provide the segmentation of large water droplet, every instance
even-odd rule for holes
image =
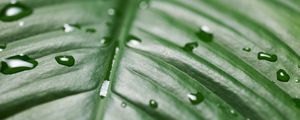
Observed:
[[[194,48],[195,49],[197,46],[198,48],[198,43],[196,42],[193,42],[185,44],[185,46],[183,48],[184,51],[188,52],[192,52]]]
[[[152,98],[149,102],[149,106],[152,108],[157,108],[158,107],[158,103],[154,100]]]
[[[132,47],[140,45],[142,41],[140,41],[142,40],[134,36],[130,36],[127,38],[127,41],[126,45]]]
[[[56,56],[55,59],[57,62],[58,63],[62,65],[70,67],[74,65],[75,61],[74,57],[73,56],[63,55],[61,56]]]
[[[8,4],[1,9],[0,14],[0,20],[7,22],[8,21],[13,21],[18,20],[27,16],[31,14],[32,14],[33,10],[29,7],[19,2],[10,2],[12,3]]]
[[[92,28],[88,28],[87,27],[86,32],[91,33],[95,33],[96,31],[96,29]]]
[[[242,49],[244,50],[242,51],[250,52],[251,50],[251,48],[247,47],[246,47]]]
[[[27,70],[30,70],[34,68],[38,65],[38,62],[35,60],[26,55],[21,54],[19,55],[18,55],[7,58],[3,61],[1,61],[1,67],[0,72],[4,74],[12,74],[20,72]]]
[[[196,92],[198,93],[191,93],[187,95],[189,100],[190,100],[191,103],[195,105],[196,104],[198,104],[202,102],[205,98],[200,92]]]
[[[213,35],[209,27],[207,26],[202,26],[198,32],[196,32],[196,36],[201,40],[205,42],[211,42],[213,39]]]
[[[271,54],[263,52],[259,52],[257,56],[258,59],[260,60],[264,60],[272,62],[276,62],[277,60],[277,55],[273,54]]]
[[[82,27],[78,24],[64,24],[63,27],[64,32],[66,32],[66,33],[74,31],[75,29],[79,29]]]
[[[108,88],[109,90],[110,81],[106,80],[102,83],[102,85],[100,89],[99,95],[102,99],[103,98],[107,96]]]
[[[288,82],[290,78],[290,77],[285,70],[281,69],[280,68],[277,72],[277,80],[281,81],[282,82]]]

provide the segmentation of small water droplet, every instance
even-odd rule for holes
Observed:
[[[154,100],[152,98],[149,102],[149,106],[153,108],[157,108],[158,107],[158,103]]]
[[[234,110],[230,110],[231,115],[232,114],[235,114],[235,111]]]
[[[242,51],[250,52],[251,50],[251,48],[247,47],[246,47],[242,49],[244,50]]]
[[[100,42],[102,45],[103,46],[109,45],[107,44],[111,42],[111,38],[109,37],[103,37],[100,41]]]
[[[293,101],[296,107],[300,109],[300,99],[294,98],[293,97]]]
[[[57,62],[59,64],[70,67],[74,65],[75,61],[74,57],[73,56],[63,55],[61,56],[56,56],[55,59]]]
[[[138,38],[134,36],[129,36],[127,39],[127,44],[126,42],[127,46],[128,46],[132,47],[140,45],[142,41]]]
[[[91,33],[95,33],[96,31],[96,29],[92,28],[88,28],[87,27],[86,32]]]
[[[290,78],[290,77],[285,70],[281,69],[280,68],[277,72],[277,80],[283,82],[288,82]]]
[[[23,27],[25,23],[23,22],[25,21],[21,21],[20,23],[19,21],[19,26],[22,27]]]
[[[6,44],[4,43],[0,43],[0,52],[4,50],[6,48]]]
[[[26,55],[21,54],[19,55],[14,56],[4,59],[6,60],[1,61],[1,67],[0,72],[4,74],[12,74],[20,72],[27,70],[30,70],[34,68],[38,65],[38,62],[35,60]]]
[[[127,103],[123,102],[121,103],[121,107],[125,108],[127,105]]]
[[[107,96],[108,88],[109,90],[110,81],[106,80],[102,83],[102,86],[101,86],[99,94],[100,98],[103,98]]]
[[[74,31],[75,29],[79,29],[82,27],[80,25],[76,24],[64,24],[63,27],[64,32],[66,32],[66,33]]]
[[[0,14],[0,20],[7,22],[10,21],[14,21],[25,17],[30,15],[31,13],[32,15],[33,10],[29,7],[21,3],[16,1],[13,1],[9,4],[8,4],[1,9]]]
[[[115,15],[115,11],[116,13],[115,9],[111,8],[109,10],[108,8],[108,12],[107,10],[108,15],[112,16]]]
[[[202,26],[198,32],[196,32],[196,36],[200,39],[205,42],[211,42],[213,39],[213,35],[209,27],[207,26]]]
[[[271,54],[263,52],[259,52],[257,56],[258,59],[260,60],[264,60],[272,62],[276,62],[277,60],[277,55],[273,54]]]
[[[197,46],[198,48],[198,43],[196,42],[193,42],[185,44],[185,47],[184,45],[183,50],[187,52],[192,52]]]
[[[195,93],[191,93],[187,95],[189,100],[190,100],[191,103],[195,105],[200,103],[206,98],[199,92]]]
[[[139,7],[142,9],[147,9],[149,7],[149,3],[146,1],[142,1],[141,3],[140,1]]]
[[[298,83],[300,82],[300,80],[298,79],[296,79],[295,82]]]

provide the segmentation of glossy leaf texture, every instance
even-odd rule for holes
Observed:
[[[1,61],[10,62],[6,58],[22,54],[29,56],[31,61],[39,62],[37,66],[29,66],[25,63],[26,70],[12,74],[0,74],[0,119],[21,120],[37,120],[41,119],[50,120],[160,120],[282,120],[297,120],[300,116],[299,103],[299,78],[300,18],[300,2],[293,0],[251,0],[247,1],[235,0],[149,0],[145,1],[135,0],[55,0],[48,1],[41,0],[25,0],[21,2],[33,9],[32,13],[26,17],[18,18],[18,20],[0,22],[0,41],[7,46],[0,48]],[[5,6],[9,2],[1,1],[0,5]]]

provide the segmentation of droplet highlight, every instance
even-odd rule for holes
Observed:
[[[0,52],[4,50],[6,48],[6,44],[4,43],[0,43]]]
[[[196,36],[201,40],[205,42],[212,42],[213,40],[213,36],[212,32],[208,26],[203,26],[198,30],[200,31],[196,32]]]
[[[1,61],[1,67],[0,72],[4,74],[13,74],[24,71],[34,69],[38,64],[39,63],[35,60],[26,55],[21,54],[19,55],[14,56],[4,59],[6,60]]]
[[[195,105],[201,103],[203,100],[204,102],[205,97],[199,92],[195,93],[191,93],[187,95],[190,102]]]
[[[140,45],[142,41],[140,41],[142,40],[134,36],[130,36],[127,38],[127,41],[126,45],[132,47]]]
[[[194,49],[198,47],[198,43],[196,42],[193,42],[185,44],[185,46],[183,48],[184,51],[189,52],[193,52]]]
[[[107,45],[111,42],[111,38],[109,37],[103,37],[100,41],[100,44],[101,42],[102,46],[106,46]]]
[[[259,52],[257,56],[258,59],[261,60],[265,60],[271,62],[276,62],[278,58],[277,59],[277,55],[273,54],[271,54],[263,52]]]
[[[70,67],[74,65],[75,64],[75,60],[73,56],[65,55],[61,55],[63,56],[56,56],[55,59],[57,63],[62,65]]]
[[[277,80],[283,82],[288,82],[290,79],[290,77],[286,71],[282,69],[279,69],[276,74],[277,74]]]
[[[125,108],[126,106],[127,108],[127,103],[123,102],[121,103],[121,107]]]
[[[106,80],[102,83],[102,86],[101,86],[99,94],[100,98],[103,98],[107,96],[108,88],[109,90],[110,81]]]
[[[152,108],[157,108],[158,107],[158,103],[154,100],[152,98],[149,102],[149,106]]]
[[[24,4],[16,1],[14,2],[12,2],[3,7],[0,12],[0,20],[5,21],[3,22],[15,21],[30,15],[34,12],[33,11],[31,8]]]
[[[64,24],[63,27],[64,32],[68,33],[73,31],[77,29],[81,29],[81,26],[77,24]]]

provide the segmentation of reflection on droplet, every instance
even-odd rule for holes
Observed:
[[[8,4],[1,9],[0,14],[0,20],[5,21],[5,22],[18,20],[25,17],[30,15],[31,13],[32,15],[33,10],[29,7],[21,3],[16,1],[13,1],[9,4]]]
[[[196,32],[196,36],[201,40],[205,42],[211,42],[213,40],[213,36],[212,32],[208,26],[203,26],[199,29],[200,30]]]
[[[285,70],[281,69],[280,68],[277,72],[277,80],[283,82],[288,82],[290,78],[290,77]]]
[[[103,98],[107,96],[108,88],[109,90],[110,81],[106,80],[102,83],[102,86],[101,86],[99,94],[100,98]]]
[[[111,42],[111,38],[109,37],[103,37],[100,41],[100,44],[101,42],[102,46],[106,46],[107,45]]]
[[[96,29],[92,28],[88,28],[87,27],[86,32],[91,33],[95,33],[96,31]]]
[[[70,67],[74,65],[75,64],[75,60],[73,56],[65,55],[61,55],[63,56],[56,56],[55,59],[57,63],[62,65]]]
[[[246,47],[242,49],[244,50],[242,51],[250,52],[251,50],[251,48],[247,47]]]
[[[140,45],[142,41],[138,38],[134,36],[130,36],[127,38],[127,42],[126,45],[132,47]]]
[[[183,48],[183,50],[187,52],[192,52],[197,46],[198,48],[198,43],[196,42],[192,42],[185,44],[185,46]]]
[[[116,13],[115,9],[111,8],[109,10],[108,8],[108,12],[107,10],[108,15],[112,16],[115,15],[115,11]]]
[[[6,47],[6,43],[0,43],[0,52],[4,50]]]
[[[191,103],[195,105],[201,103],[203,100],[204,102],[205,97],[199,92],[195,93],[191,93],[187,95],[189,100],[190,100]]]
[[[0,72],[4,74],[12,74],[20,72],[27,70],[30,70],[34,68],[38,65],[38,62],[35,60],[26,55],[21,54],[19,55],[18,55],[7,58],[3,61],[1,61],[1,67]]]
[[[296,79],[295,82],[298,83],[300,82],[300,80],[298,79]]]
[[[21,21],[20,23],[19,21],[19,26],[22,27],[23,27],[25,23],[23,22],[25,21]]]
[[[149,102],[149,106],[152,108],[157,108],[158,107],[158,103],[154,100],[152,98]]]
[[[121,103],[121,107],[125,108],[127,105],[127,103],[123,102]]]
[[[80,29],[81,28],[80,25],[76,24],[64,24],[63,27],[64,32],[66,32],[66,33],[74,31],[76,29]]]
[[[263,52],[259,52],[257,56],[258,59],[260,60],[264,60],[272,62],[276,62],[277,60],[277,55],[273,54],[271,54]]]
[[[139,7],[142,9],[146,9],[150,6],[149,5],[147,1],[142,1],[141,3],[140,1]]]

